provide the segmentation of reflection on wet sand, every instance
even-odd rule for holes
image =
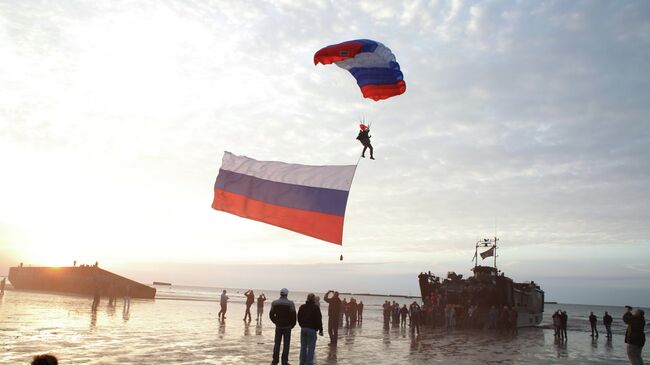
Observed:
[[[219,329],[218,331],[220,340],[221,338],[222,340],[225,334],[226,325],[225,320],[220,320],[219,323]]]
[[[91,316],[90,327],[91,331],[93,331],[96,329],[97,319],[97,312],[96,310],[92,310],[91,312]]]
[[[165,363],[193,363],[268,364],[271,360],[275,325],[254,325],[255,337],[251,327],[238,320],[231,320],[227,331],[225,320],[215,324],[216,311],[212,302],[163,301],[137,301],[137,315],[126,321],[130,312],[129,307],[121,308],[123,316],[112,316],[101,310],[94,312],[88,311],[88,305],[92,299],[75,296],[55,296],[47,294],[8,292],[1,303],[3,338],[12,338],[17,340],[6,342],[0,356],[0,363],[24,363],[45,345],[55,350],[62,363],[85,363],[92,357],[111,364]],[[553,330],[541,328],[521,329],[518,335],[509,335],[479,330],[446,330],[440,327],[432,328],[424,327],[419,335],[410,333],[409,326],[383,325],[381,308],[366,306],[364,325],[340,330],[338,347],[327,346],[327,338],[319,337],[316,346],[316,362],[320,364],[425,364],[438,363],[461,364],[506,364],[533,365],[551,363],[578,365],[626,363],[623,334],[615,334],[612,340],[600,339],[594,347],[584,332],[570,331],[571,343],[554,342]],[[298,363],[300,345],[299,326],[292,333],[289,363]],[[235,313],[244,313],[244,304],[232,303],[230,309]],[[124,344],[116,349],[115,343]]]

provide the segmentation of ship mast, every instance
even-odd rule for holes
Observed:
[[[494,238],[487,238],[477,241],[475,247],[475,256],[474,254],[475,267],[479,266],[478,265],[478,248],[481,247],[487,248],[488,247],[493,250],[492,255],[494,258],[494,268],[497,269],[497,265],[496,261],[497,257],[497,243],[499,239],[495,236]]]

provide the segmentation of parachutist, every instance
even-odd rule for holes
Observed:
[[[343,256],[341,253],[340,257],[340,261],[343,261]]]
[[[370,159],[374,159],[373,152],[373,148],[371,144],[370,139],[371,137],[369,133],[370,131],[369,127],[364,124],[360,124],[360,130],[358,136],[356,137],[362,144],[364,146],[361,157],[365,158],[365,153],[368,148],[370,151]]]

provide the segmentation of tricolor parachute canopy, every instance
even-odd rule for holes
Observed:
[[[214,186],[214,198],[211,208],[277,226],[332,243],[342,244],[344,217],[350,188],[355,171],[356,165],[311,166],[273,161],[259,161],[225,151],[221,167]]]
[[[361,39],[328,46],[319,50],[314,56],[314,64],[322,63],[323,65],[334,63],[338,66],[349,71],[355,77],[364,97],[377,101],[405,93],[406,87],[400,67],[390,49],[378,42],[371,40]]]

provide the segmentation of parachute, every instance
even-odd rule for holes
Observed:
[[[406,87],[402,73],[394,55],[389,48],[378,42],[372,40],[360,39],[328,46],[321,49],[314,55],[314,65],[320,63],[325,65],[333,63],[342,68],[348,70],[357,81],[364,97],[378,101],[405,93]]]

